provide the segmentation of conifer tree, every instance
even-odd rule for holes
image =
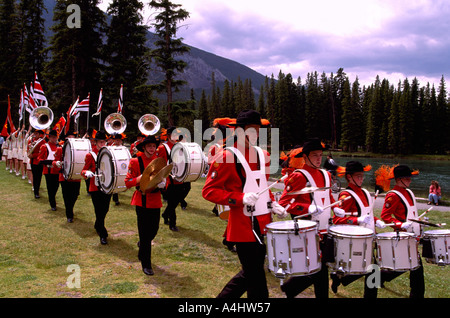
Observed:
[[[182,72],[187,65],[185,61],[175,58],[189,51],[189,47],[182,44],[182,38],[176,38],[179,22],[183,21],[189,17],[189,13],[185,10],[179,4],[175,4],[168,0],[152,0],[149,4],[153,9],[161,11],[155,17],[155,23],[153,24],[155,32],[159,39],[155,43],[157,48],[151,51],[151,56],[157,65],[164,73],[165,77],[163,81],[155,87],[161,92],[165,90],[167,97],[167,108],[168,122],[171,126],[175,124],[173,119],[172,108],[173,91],[176,91],[187,82],[176,79],[176,74]]]

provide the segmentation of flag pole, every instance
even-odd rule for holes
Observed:
[[[89,102],[88,106],[87,119],[87,130],[85,131],[89,131],[89,122],[90,106],[90,93],[88,93]]]

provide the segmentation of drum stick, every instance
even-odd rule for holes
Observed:
[[[349,197],[346,197],[343,199],[337,201],[327,206],[323,207],[323,209],[325,209],[330,208],[334,206],[342,203],[347,200],[351,198],[351,196],[347,196]]]
[[[433,207],[431,207],[428,209],[417,218],[419,219],[423,217],[423,216],[433,209]]]
[[[323,210],[334,206],[339,204],[351,198],[350,196],[348,197],[347,197],[343,199],[337,201],[332,204],[329,205],[322,208]],[[296,216],[294,219],[306,217],[315,214],[313,213],[307,213],[307,214]]]
[[[271,185],[257,193],[257,195],[260,195],[270,189],[275,185],[280,182],[285,180],[288,176],[287,173],[286,175],[279,179],[275,182],[271,184]]]

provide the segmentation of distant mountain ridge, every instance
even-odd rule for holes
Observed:
[[[179,57],[189,65],[185,68],[184,73],[177,75],[177,79],[185,80],[188,84],[184,86],[182,91],[175,96],[188,98],[190,94],[190,90],[194,89],[196,99],[199,100],[201,95],[201,91],[204,90],[207,95],[210,93],[211,87],[212,72],[214,75],[217,87],[221,87],[226,80],[237,82],[239,78],[243,81],[247,79],[251,80],[255,93],[259,95],[259,90],[265,81],[265,76],[240,63],[208,52],[192,46],[185,44],[190,47],[190,52]],[[48,37],[52,34],[50,28],[53,24],[53,9],[55,5],[55,0],[45,0],[44,4],[48,12],[44,14],[46,33]],[[162,78],[162,74],[152,71],[149,75],[149,82],[154,83],[159,82]],[[148,31],[147,43],[151,49],[156,38],[154,33]]]

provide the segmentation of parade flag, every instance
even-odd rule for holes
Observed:
[[[102,97],[102,88],[100,91],[97,107],[97,109],[96,113],[93,114],[92,117],[95,116],[96,116],[100,115],[102,107],[103,102]]]
[[[86,99],[83,100],[78,104],[77,109],[78,112],[89,112],[90,97],[90,93],[89,93]]]
[[[10,128],[10,132],[12,133],[16,131],[12,118],[11,113],[10,97],[8,94],[8,104],[7,117],[7,121],[9,124]]]
[[[46,98],[42,87],[38,79],[37,72],[35,72],[35,78],[33,92],[33,96],[36,101],[40,101],[39,102],[38,104],[41,106],[47,106],[48,108],[48,103],[47,98]]]
[[[53,130],[56,130],[59,136],[62,131],[66,123],[66,120],[63,115],[55,125],[53,128]]]
[[[37,109],[37,106],[34,100],[30,94],[29,94],[26,86],[24,82],[23,95],[24,93],[24,104],[26,108],[26,109],[30,114],[36,107]]]
[[[122,113],[123,107],[123,85],[122,83],[119,96],[118,107],[118,111],[116,112],[121,113]]]
[[[79,102],[79,96],[76,101],[71,107],[69,111],[69,115],[68,116],[69,118],[72,117],[78,113],[77,109]]]
[[[24,94],[23,93],[23,89],[21,89],[20,97],[19,110],[19,123],[22,119],[23,115],[24,102],[23,98]]]

